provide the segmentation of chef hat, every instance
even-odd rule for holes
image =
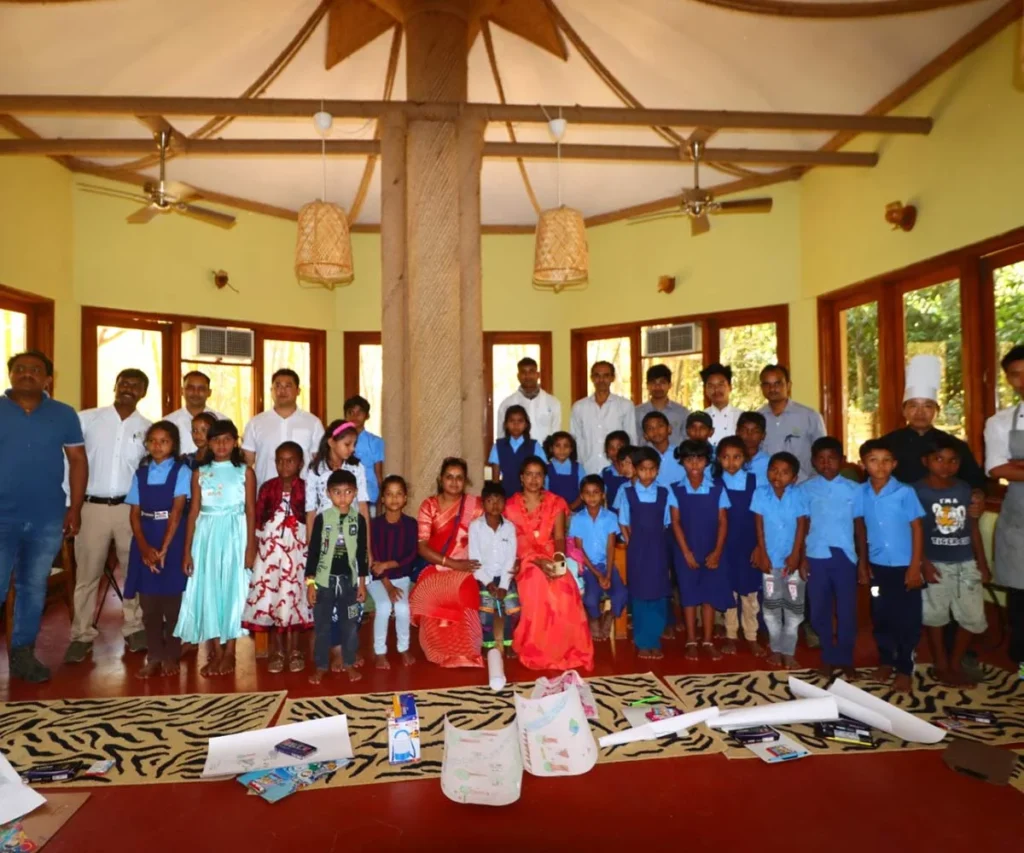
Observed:
[[[906,369],[906,381],[903,402],[916,398],[930,400],[937,403],[941,381],[941,371],[942,367],[940,359],[933,355],[916,355],[909,362]]]

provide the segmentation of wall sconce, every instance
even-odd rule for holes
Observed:
[[[658,280],[657,289],[658,293],[670,294],[675,290],[676,284],[676,278],[673,276],[660,276]]]
[[[914,205],[904,205],[897,200],[886,205],[884,219],[892,225],[893,230],[901,230],[905,232],[911,231],[916,223],[917,209]]]

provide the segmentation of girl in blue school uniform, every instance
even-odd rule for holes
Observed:
[[[706,479],[706,471],[711,463],[712,451],[709,442],[688,439],[679,446],[677,455],[685,471],[685,478],[670,487],[677,503],[670,513],[674,539],[673,558],[687,633],[685,655],[688,660],[698,659],[698,648],[703,649],[712,660],[719,660],[722,654],[713,643],[714,611],[726,611],[735,606],[729,573],[721,564],[728,528],[727,511],[730,504],[723,482]],[[696,610],[702,608],[702,640],[698,643],[696,629]]]
[[[186,505],[191,489],[191,469],[187,462],[180,458],[180,435],[176,425],[168,421],[158,421],[147,429],[145,444],[148,451],[135,474],[125,503],[131,506],[130,523],[133,533],[124,591],[126,599],[139,595],[148,647],[147,662],[136,675],[143,680],[157,674],[172,675],[178,674],[181,642],[173,635],[187,578],[182,570],[186,529],[185,519]]]
[[[670,490],[656,484],[661,457],[653,448],[642,447],[635,450],[632,457],[636,480],[620,489],[616,501],[620,527],[627,546],[627,591],[633,617],[634,643],[641,658],[662,659],[661,638],[667,623],[669,597],[671,593],[669,552],[665,543],[665,531],[670,526],[671,511],[675,504],[675,497]]]
[[[745,444],[737,436],[728,436],[720,440],[716,448],[718,477],[724,486],[731,505],[727,508],[728,534],[720,565],[729,577],[735,606],[725,612],[726,639],[721,648],[723,653],[733,654],[737,651],[736,643],[741,625],[750,652],[756,657],[765,657],[766,651],[758,641],[759,594],[762,588],[762,573],[757,567],[757,539],[754,515],[750,508],[757,482],[756,474],[745,469]]]
[[[600,475],[604,485],[605,501],[608,508],[613,507],[619,490],[630,478],[622,472],[619,457],[621,450],[629,447],[630,441],[628,433],[622,430],[616,430],[606,436],[604,447],[605,455],[610,463],[601,470]]]
[[[580,486],[585,474],[584,468],[578,461],[576,440],[569,432],[557,431],[547,438],[544,443],[544,450],[548,457],[546,489],[564,499],[572,513],[583,507],[580,495]]]
[[[505,435],[494,443],[488,461],[491,468],[493,481],[502,483],[507,498],[522,490],[520,471],[525,460],[536,455],[545,458],[539,443],[530,437],[531,423],[525,408],[519,405],[512,405],[506,410],[503,427]]]

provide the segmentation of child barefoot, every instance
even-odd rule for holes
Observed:
[[[479,562],[480,566],[473,574],[480,587],[479,617],[483,636],[483,648],[488,649],[495,647],[494,622],[497,613],[503,616],[503,643],[509,656],[513,658],[512,640],[520,615],[519,599],[513,575],[517,551],[516,531],[514,525],[503,517],[506,504],[504,486],[492,482],[484,484],[481,497],[484,514],[473,521],[468,528],[468,551],[470,560]]]
[[[260,487],[256,503],[257,536],[257,554],[242,619],[243,627],[252,632],[270,632],[269,673],[281,673],[287,663],[290,672],[301,672],[305,666],[305,656],[297,644],[300,633],[313,627],[312,611],[307,604],[303,579],[306,555],[305,518],[305,486],[299,475],[303,466],[303,449],[297,442],[287,441],[278,446],[274,457],[278,476],[267,481]],[[286,638],[286,648],[282,647],[282,632]]]
[[[511,405],[505,412],[503,425],[504,437],[497,439],[492,447],[488,460],[491,472],[491,481],[502,483],[506,496],[510,496],[522,490],[519,474],[523,461],[532,456],[539,456],[546,459],[541,450],[541,443],[530,437],[531,423],[525,408],[520,405]]]
[[[248,571],[255,561],[255,474],[244,462],[237,429],[231,420],[218,420],[209,430],[207,454],[192,475],[192,493],[185,547],[184,572],[189,578],[174,635],[189,643],[208,643],[208,660],[199,672],[205,676],[232,673],[235,665],[235,640],[244,634],[241,619],[249,587]]]
[[[548,459],[545,488],[565,500],[571,512],[578,510],[582,505],[580,494],[580,484],[585,473],[584,466],[578,462],[576,440],[569,432],[557,431],[547,438],[544,443],[544,451]]]
[[[763,575],[764,620],[768,629],[771,653],[767,659],[769,664],[795,669],[798,665],[794,656],[799,627],[804,617],[806,570],[802,568],[804,541],[807,529],[807,511],[802,493],[795,488],[800,466],[796,457],[787,452],[779,452],[770,457],[767,475],[770,484],[756,489],[751,505],[755,518],[758,542],[757,558]]]
[[[395,616],[397,641],[397,649],[405,666],[410,665],[416,661],[409,649],[410,612],[408,598],[413,567],[418,555],[418,530],[416,520],[402,512],[407,504],[408,488],[405,480],[396,474],[384,478],[381,495],[384,513],[374,518],[370,525],[370,538],[375,559],[371,566],[371,578],[367,589],[374,602],[374,648],[377,669],[390,669],[386,655],[388,626],[393,611]]]
[[[589,475],[584,478],[581,488],[584,511],[573,514],[570,523],[569,534],[583,555],[584,580],[584,603],[590,622],[591,634],[596,641],[609,639],[613,619],[621,615],[627,603],[628,593],[612,561],[619,527],[617,515],[604,507],[605,493],[603,476]],[[611,599],[611,610],[602,617],[599,606],[604,598]]]
[[[316,516],[310,535],[306,568],[307,599],[314,612],[315,638],[315,670],[308,680],[317,685],[329,668],[333,612],[337,609],[343,657],[342,668],[352,682],[362,678],[356,667],[359,604],[365,600],[368,569],[368,531],[364,517],[356,507],[357,487],[355,474],[346,470],[335,470],[328,478],[326,486],[331,506]]]
[[[145,441],[149,454],[142,461],[124,503],[131,505],[130,522],[133,534],[124,593],[129,598],[139,595],[147,641],[147,662],[136,675],[143,680],[155,674],[173,675],[178,673],[181,642],[173,635],[187,579],[182,572],[186,526],[182,523],[191,481],[189,465],[178,458],[180,446],[178,428],[169,421],[159,421],[148,428]]]

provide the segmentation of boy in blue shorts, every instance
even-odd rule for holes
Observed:
[[[596,640],[607,640],[610,635],[612,620],[624,611],[628,596],[626,588],[612,562],[619,526],[617,514],[604,507],[605,494],[603,478],[597,475],[587,475],[580,486],[584,510],[572,515],[569,528],[569,535],[583,554],[584,584],[583,602],[588,614],[592,636]],[[600,611],[601,601],[606,598],[611,600],[611,611],[602,616]]]
[[[871,676],[882,683],[893,679],[893,689],[904,693],[911,693],[916,648],[920,640],[922,628],[922,606],[923,510],[914,489],[891,477],[897,462],[885,439],[872,439],[861,445],[860,455],[870,480],[862,485],[864,518],[872,581],[872,614],[880,664]]]

